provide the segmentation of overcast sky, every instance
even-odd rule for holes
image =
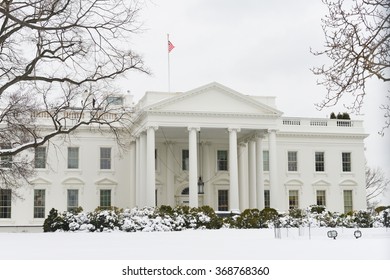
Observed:
[[[141,12],[139,20],[143,22],[144,33],[135,35],[129,42],[134,50],[143,55],[146,64],[152,72],[151,76],[132,72],[128,74],[126,79],[118,80],[118,85],[125,93],[128,89],[138,101],[146,91],[168,91],[167,32],[175,47],[170,54],[171,91],[184,92],[215,81],[244,94],[276,96],[277,107],[286,116],[301,117],[328,117],[332,111],[337,113],[346,111],[342,104],[349,102],[345,98],[337,106],[320,111],[315,108],[314,104],[320,102],[327,92],[323,87],[316,84],[318,78],[311,73],[310,68],[321,65],[327,60],[311,55],[310,48],[321,51],[324,44],[324,37],[320,21],[328,11],[320,0],[271,1],[251,0],[240,1],[236,0],[149,0]],[[386,136],[382,137],[377,134],[383,124],[383,112],[378,109],[381,103],[385,102],[386,85],[378,81],[372,81],[369,86],[369,94],[361,115],[351,115],[352,119],[363,119],[365,123],[365,131],[371,135],[366,139],[366,155],[369,166],[382,168],[390,176],[390,129],[386,131]],[[386,200],[390,205],[390,192]]]

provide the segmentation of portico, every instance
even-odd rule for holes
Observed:
[[[269,104],[262,103],[216,83],[213,83],[186,93],[147,93],[140,103],[139,113],[135,119],[135,146],[136,152],[132,153],[137,166],[135,186],[131,186],[136,191],[136,205],[140,207],[144,206],[167,205],[176,206],[179,202],[194,207],[208,205],[217,210],[225,210],[237,212],[247,208],[264,208],[264,184],[265,176],[263,170],[263,148],[265,143],[269,149],[270,171],[267,178],[272,189],[272,194],[277,193],[276,161],[276,120],[282,113],[272,107],[271,100],[266,100]],[[200,177],[204,183],[204,194],[198,194],[198,181]],[[277,199],[270,204],[277,208]],[[157,181],[161,188],[156,189]],[[274,175],[270,167],[275,168]],[[188,194],[188,200],[183,199]]]

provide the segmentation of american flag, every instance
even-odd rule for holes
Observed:
[[[168,52],[171,52],[174,48],[175,47],[168,39]]]

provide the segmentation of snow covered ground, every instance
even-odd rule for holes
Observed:
[[[363,236],[357,240],[354,236],[355,229],[337,228],[338,235],[336,240],[327,238],[327,228],[310,228],[310,235],[307,227],[302,233],[297,229],[281,229],[281,239],[275,238],[274,229],[261,229],[241,230],[231,229],[209,230],[191,230],[176,232],[138,232],[132,233],[118,232],[96,233],[0,233],[0,260],[179,260],[311,260],[390,260],[390,229],[382,228],[360,229]]]
[[[357,240],[354,236],[354,229],[337,228],[338,235],[336,240],[326,237],[329,229],[319,228],[305,229],[304,233],[294,229],[281,229],[281,239],[276,239],[273,229],[236,230],[231,229],[209,230],[190,230],[178,232],[138,232],[134,233],[118,232],[95,233],[75,232],[52,233],[0,233],[0,279],[34,279],[45,280],[92,279],[96,280],[135,279],[198,279],[202,280],[215,279],[298,279],[302,280],[357,279],[378,279],[387,274],[390,266],[390,229],[383,228],[361,229],[362,237]],[[248,271],[267,271],[268,275],[245,275]],[[184,274],[172,274],[179,271]],[[155,274],[164,272],[163,268],[167,274]]]

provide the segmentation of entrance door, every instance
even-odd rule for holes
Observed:
[[[185,187],[179,196],[176,196],[176,205],[179,206],[189,206],[189,187]],[[203,194],[199,195],[198,193],[198,207],[203,206]]]

